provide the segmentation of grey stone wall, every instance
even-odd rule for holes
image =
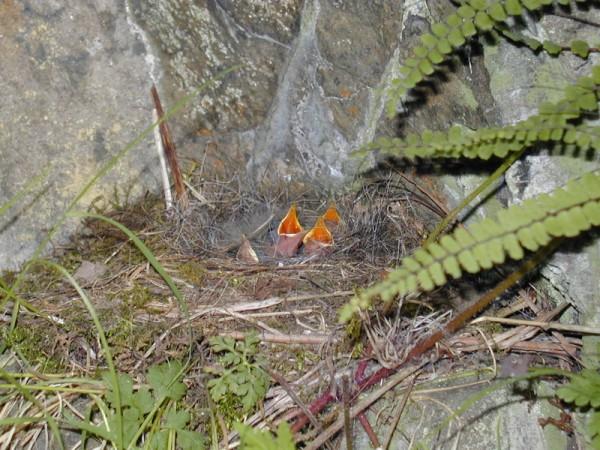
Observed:
[[[21,190],[28,180],[49,168],[49,176],[33,193],[0,218],[0,269],[15,268],[29,256],[56,219],[96,171],[152,121],[151,103],[149,93],[154,70],[159,70],[123,0],[108,0],[84,2],[76,0],[3,0],[0,4],[0,113],[0,205]],[[147,141],[137,148],[87,195],[82,204],[82,208],[99,195],[109,199],[117,189],[122,199],[128,193],[133,196],[147,189],[158,189],[156,149]],[[72,228],[72,224],[63,230],[56,242],[60,242]]]

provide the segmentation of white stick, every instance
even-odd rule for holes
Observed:
[[[161,171],[161,176],[163,184],[163,189],[164,193],[166,210],[170,210],[173,205],[173,201],[168,174],[164,153],[164,150],[160,133],[159,126],[156,126],[153,130],[155,142],[159,158]],[[156,123],[158,121],[158,117],[157,113],[155,109],[152,110],[153,116],[153,123]]]

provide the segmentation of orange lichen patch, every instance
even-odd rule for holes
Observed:
[[[293,203],[285,217],[283,218],[278,227],[277,231],[279,236],[293,236],[304,231],[298,219],[296,205],[297,204]]]
[[[352,95],[352,91],[349,89],[345,87],[342,87],[339,91],[340,96],[343,98],[347,98],[351,96]]]
[[[214,135],[213,131],[207,128],[205,128],[204,127],[196,130],[196,135],[203,137],[209,137]]]
[[[347,112],[351,117],[355,117],[359,115],[360,111],[359,107],[355,105],[352,105],[347,108]]]
[[[317,242],[323,246],[329,246],[333,245],[333,237],[331,233],[327,227],[325,223],[324,216],[320,216],[312,229],[305,235],[303,239],[303,243],[307,246],[309,242]]]
[[[326,211],[322,216],[325,222],[327,222],[331,224],[337,225],[341,222],[341,218],[335,206],[334,205],[330,205],[328,209]]]

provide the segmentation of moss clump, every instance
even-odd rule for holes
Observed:
[[[63,282],[63,277],[59,272],[48,266],[43,264],[32,264],[29,268],[18,288],[17,293],[19,295],[26,298],[37,298],[44,292],[52,289]],[[6,277],[11,286],[16,281],[16,277]],[[11,281],[7,278],[12,278]]]
[[[181,276],[187,281],[196,286],[199,286],[203,284],[206,274],[206,270],[200,263],[196,261],[191,260],[182,264],[177,268]]]
[[[158,331],[156,326],[148,324],[141,326],[134,324],[134,309],[122,304],[116,313],[113,309],[102,310],[99,314],[100,320],[104,327],[107,340],[116,358],[124,352],[127,353],[139,351],[148,347],[152,342],[155,335]]]
[[[311,363],[312,366],[321,360],[321,356],[311,351],[307,351],[304,347],[299,347],[295,352],[295,358],[294,358],[296,366],[295,369],[299,372],[303,372],[306,368],[307,363]]]
[[[59,262],[59,265],[63,266],[69,273],[73,274],[81,264],[83,259],[81,254],[76,252],[69,252],[62,257]]]
[[[126,304],[134,308],[142,308],[148,303],[152,300],[152,295],[146,286],[136,282],[133,282],[132,288],[128,290],[121,293],[121,295]]]
[[[0,330],[0,339],[6,347],[13,349],[19,356],[28,362],[32,366],[39,366],[42,373],[55,373],[63,371],[65,368],[61,362],[44,352],[44,349],[49,349],[53,347],[54,333],[48,333],[48,328],[47,323],[41,324],[28,323],[26,326],[22,325],[18,326],[10,333],[7,327]]]

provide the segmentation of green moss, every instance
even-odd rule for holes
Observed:
[[[353,346],[351,353],[351,358],[356,359],[361,358],[363,354],[364,346],[362,343],[359,342]]]
[[[135,351],[147,348],[153,341],[155,335],[158,331],[157,326],[151,324],[137,325],[134,323],[135,309],[123,303],[116,311],[113,309],[106,309],[99,312],[99,316],[100,320],[103,325],[108,342],[116,357],[123,352],[129,353]]]
[[[293,360],[295,361],[295,365],[294,370],[303,373],[306,369],[306,364],[309,363],[315,364],[322,358],[317,354],[302,347],[298,347],[294,352]]]
[[[55,336],[53,332],[49,334],[47,324],[38,324],[28,323],[27,325],[17,326],[11,334],[7,328],[0,329],[0,340],[8,347],[12,348],[18,355],[26,360],[28,364],[37,368],[44,373],[56,373],[64,370],[65,366],[51,355],[45,354],[44,349],[52,349]]]
[[[485,322],[478,325],[478,328],[482,330],[483,331],[485,335],[489,336],[504,332],[504,329],[501,324],[493,322]]]
[[[25,282],[21,284],[23,286],[28,285],[28,292],[38,292],[54,287],[57,283],[61,283],[64,278],[58,271],[44,264],[32,264],[30,267],[25,276]]]
[[[226,424],[228,429],[232,428],[234,423],[243,421],[243,415],[241,412],[242,406],[240,398],[231,392],[227,392],[221,400],[216,406],[218,411],[223,418]]]
[[[76,252],[70,252],[65,255],[59,260],[58,264],[64,267],[69,273],[73,274],[81,264],[83,259],[81,254]]]
[[[229,278],[229,285],[233,288],[240,289],[243,285],[245,280],[241,277],[234,277],[236,276]]]
[[[345,328],[345,336],[352,342],[358,342],[362,333],[362,322],[358,315],[354,315],[351,319],[347,324]]]
[[[146,286],[136,282],[133,282],[133,287],[126,291],[120,293],[121,298],[131,307],[136,308],[142,308],[154,298]]]
[[[182,264],[177,268],[181,276],[187,281],[197,286],[199,286],[203,284],[206,273],[205,269],[198,261],[191,260]]]

